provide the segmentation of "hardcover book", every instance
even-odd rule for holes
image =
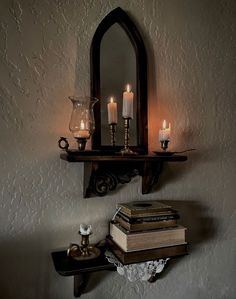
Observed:
[[[115,218],[115,222],[119,223],[119,224],[127,230],[130,231],[139,231],[150,230],[167,227],[172,227],[177,226],[177,220],[175,219],[166,220],[158,221],[139,221],[135,223],[131,223],[125,220],[119,215],[118,214]]]
[[[109,248],[122,264],[126,264],[137,263],[152,260],[163,258],[174,257],[183,255],[187,254],[187,243],[186,243],[179,245],[151,249],[138,251],[128,252],[123,251],[113,240],[111,236],[107,236],[106,240]]]
[[[175,220],[180,218],[178,213],[174,210],[170,211],[172,212],[160,213],[159,213],[153,216],[139,217],[130,217],[120,212],[117,213],[117,216],[121,218],[131,224],[146,222],[151,222],[169,220]]]
[[[179,225],[173,228],[167,228],[137,232],[129,232],[119,225],[114,223],[110,223],[110,234],[116,244],[125,252],[143,250],[148,249],[165,247],[177,245],[185,244],[185,234],[186,228]]]
[[[166,205],[159,202],[160,201],[153,200],[155,201],[136,201],[125,203],[120,203],[116,206],[122,213],[130,217],[135,217],[139,216],[139,217],[155,215],[158,213],[161,213],[166,212],[171,210],[171,206]]]

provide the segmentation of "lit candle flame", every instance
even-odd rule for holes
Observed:
[[[127,84],[126,89],[127,92],[130,92],[131,90],[131,85],[129,84]]]
[[[114,98],[112,97],[110,97],[110,103],[113,103],[114,102]]]
[[[166,129],[166,120],[164,120],[163,123],[163,129]]]

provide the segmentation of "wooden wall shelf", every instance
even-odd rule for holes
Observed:
[[[103,154],[91,151],[81,153],[70,151],[60,154],[61,159],[71,162],[84,162],[84,190],[83,197],[89,197],[93,194],[100,196],[104,196],[109,192],[115,190],[118,184],[122,184],[130,182],[132,178],[137,175],[142,176],[142,194],[146,194],[150,192],[153,186],[157,184],[160,175],[162,171],[164,162],[182,162],[187,160],[187,156],[183,155],[162,156],[154,155],[138,155],[126,156],[110,154]]]
[[[89,277],[89,273],[104,270],[116,270],[116,267],[112,264],[108,262],[104,254],[105,247],[100,247],[102,254],[98,258],[91,260],[81,261],[77,261],[72,258],[67,256],[67,251],[62,251],[52,252],[52,257],[55,269],[60,275],[65,276],[74,276],[74,297],[80,297],[86,287]]]
[[[106,244],[105,246],[99,246],[100,250],[101,250],[101,254],[98,258],[89,260],[81,261],[77,261],[72,258],[67,256],[67,250],[52,252],[51,254],[53,261],[54,267],[57,273],[63,276],[74,276],[74,297],[80,297],[84,292],[86,288],[91,273],[106,270],[112,271],[116,271],[116,266],[108,261],[104,254],[107,248]],[[171,259],[176,258],[183,256],[187,254],[187,250],[181,254],[176,253],[176,254],[171,253],[166,250],[166,257],[171,257]],[[158,277],[158,274],[154,274],[148,281],[151,283],[155,282]],[[160,258],[164,258],[165,256],[160,256]],[[158,260],[158,258],[155,259]]]

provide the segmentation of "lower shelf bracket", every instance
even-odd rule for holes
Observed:
[[[88,273],[80,273],[76,275],[74,275],[74,297],[80,297],[81,295],[84,291],[86,287],[88,280]]]

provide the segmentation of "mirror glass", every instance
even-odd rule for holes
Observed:
[[[101,145],[110,145],[110,137],[108,121],[108,115],[107,106],[112,96],[117,104],[118,117],[118,122],[116,130],[116,145],[120,146],[124,145],[124,121],[122,117],[123,93],[126,89],[126,85],[131,84],[131,89],[134,94],[133,103],[133,114],[134,118],[130,121],[130,139],[129,144],[132,146],[137,146],[137,120],[136,77],[136,54],[129,38],[121,26],[117,23],[115,23],[106,31],[101,41],[100,56],[101,103]]]

